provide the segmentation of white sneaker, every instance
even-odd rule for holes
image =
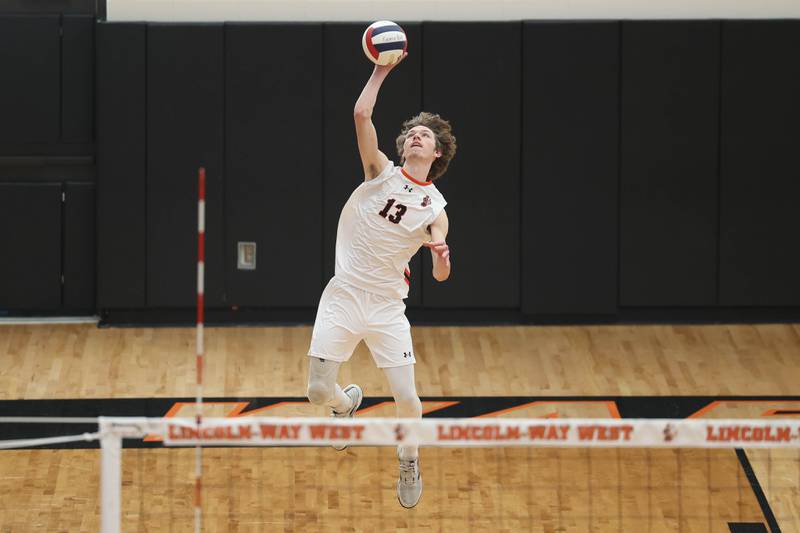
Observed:
[[[339,413],[332,409],[332,416],[339,418],[353,418],[363,399],[363,393],[361,388],[355,384],[350,384],[343,389],[344,393],[352,399],[352,407],[347,411]],[[338,451],[342,451],[348,447],[348,444],[336,444],[332,447]]]
[[[400,504],[405,508],[411,508],[417,505],[422,493],[423,486],[419,466],[419,458],[413,459],[400,459],[400,463],[399,470],[400,474],[397,484],[397,496]]]

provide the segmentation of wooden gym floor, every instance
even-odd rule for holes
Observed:
[[[242,448],[204,451],[204,531],[334,531],[743,532],[800,532],[800,450],[745,452],[775,520],[767,517],[734,450],[440,449],[423,449],[421,461],[425,490],[419,506],[412,510],[401,509],[395,498],[396,462],[393,449],[355,448],[339,453],[329,449]],[[414,327],[418,389],[421,396],[574,396],[791,396],[800,393],[800,325],[728,326],[468,327]],[[0,400],[159,398],[194,396],[194,329],[98,329],[92,325],[0,326]],[[99,527],[98,487],[100,458],[98,449],[0,451],[0,533],[34,531],[97,531]],[[270,328],[209,328],[206,332],[207,370],[205,392],[206,397],[304,397],[310,327]],[[193,449],[125,449],[123,465],[123,531],[192,531]],[[340,383],[359,382],[367,396],[391,396],[385,381],[362,344],[340,374]],[[758,417],[768,403],[723,401],[700,416]],[[556,408],[559,416],[588,416],[580,403]],[[800,401],[772,402],[788,412],[798,412]],[[300,405],[284,413],[323,414],[309,406]],[[546,411],[515,411],[512,416],[546,416]]]

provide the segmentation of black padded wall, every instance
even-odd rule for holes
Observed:
[[[447,173],[435,183],[449,203],[446,210],[451,224],[447,240],[451,248],[452,272],[449,280],[440,284],[430,276],[431,258],[427,250],[423,255],[423,303],[425,307],[511,308],[519,306],[520,259],[519,227],[520,131],[521,24],[517,22],[499,23],[435,23],[423,25],[423,109],[437,113],[451,122],[458,144],[458,151]],[[458,60],[453,59],[454,43],[457,43]]]
[[[430,253],[424,250],[413,261],[410,305],[436,309],[519,309],[530,315],[615,314],[621,306],[795,305],[800,302],[797,273],[800,255],[792,241],[798,229],[796,153],[798,114],[797,21],[407,23],[410,57],[387,78],[373,114],[383,152],[398,163],[393,142],[402,121],[421,110],[436,111],[452,121],[460,149],[447,174],[436,183],[449,202],[453,275],[441,285],[430,277]],[[97,302],[101,308],[190,307],[194,305],[197,166],[208,167],[207,254],[207,304],[212,307],[234,305],[273,308],[316,305],[322,286],[333,273],[335,233],[341,207],[362,178],[352,118],[353,105],[372,69],[358,45],[366,23],[306,24],[157,25],[100,23],[96,28],[97,244]],[[55,93],[55,129],[44,136],[60,150],[78,150],[92,139],[91,114],[85,112],[87,76],[94,66],[78,56],[92,41],[84,20],[62,18],[61,65],[72,64]],[[236,269],[237,242],[258,243],[257,271]],[[31,70],[9,50],[0,51],[4,65]],[[64,305],[84,295],[64,283]],[[453,61],[447,52],[458,41],[463,60]],[[5,102],[12,119],[18,120],[27,103],[13,109]],[[301,43],[290,56],[280,53],[289,41]],[[0,139],[0,153],[8,153],[10,141]],[[71,235],[66,217],[65,248]]]
[[[0,184],[0,229],[0,248],[3,258],[0,262],[0,309],[46,310],[59,308],[61,302],[61,183],[16,184]]]
[[[797,162],[800,143],[800,107],[798,100],[800,89],[800,21],[732,21],[723,23],[722,42],[721,124],[720,243],[720,303],[724,305],[800,305],[800,248],[797,243],[800,232],[800,171]]]
[[[61,140],[65,142],[87,142],[93,139],[94,63],[94,19],[90,16],[64,15],[62,22],[63,33],[61,55]]]
[[[226,26],[226,224],[225,265],[229,304],[272,307],[314,306],[320,297],[322,268],[322,86],[322,25],[316,24],[290,26],[273,24],[231,24]],[[241,270],[236,267],[238,242],[256,242],[256,270]],[[292,42],[292,54],[285,54],[285,45]]]
[[[64,280],[63,285],[63,307],[67,309],[86,310],[93,309],[95,305],[95,266],[96,262],[95,243],[95,185],[91,183],[68,183],[64,185],[65,201],[63,207],[64,238],[63,269]]]
[[[363,182],[363,171],[358,150],[353,117],[354,104],[374,69],[360,47],[361,37],[368,23],[326,24],[324,28],[324,67],[323,86],[324,108],[324,233],[323,248],[324,266],[323,283],[334,275],[336,233],[340,211],[354,189]],[[396,165],[400,164],[395,145],[395,139],[401,128],[402,122],[419,112],[421,107],[421,32],[419,23],[400,22],[407,35],[409,56],[391,72],[381,88],[373,115],[380,148]],[[412,281],[406,303],[410,306],[419,305],[421,299],[422,279],[425,274],[422,270],[421,254],[417,253],[411,261]]]
[[[147,305],[153,307],[191,306],[196,303],[197,223],[197,173],[199,167],[206,167],[206,234],[205,301],[208,306],[223,305],[224,277],[222,247],[224,235],[223,198],[224,83],[223,50],[224,34],[222,25],[170,25],[152,24],[148,28],[147,65]]]
[[[617,310],[617,269],[618,99],[619,51],[618,23],[612,22],[566,23],[525,23],[523,41],[523,142],[521,198],[522,212],[522,311],[533,314],[611,314]],[[505,248],[493,246],[493,252],[501,258]],[[501,196],[507,202],[512,195]]]
[[[703,21],[637,22],[622,22],[620,225],[620,306],[714,306],[717,300],[717,271],[719,79],[719,22]]]
[[[25,142],[55,142],[59,139],[60,90],[60,15],[0,15],[0,72],[5,73],[0,88],[0,141]]]
[[[101,24],[97,26],[96,124],[97,128],[97,302],[98,308],[140,308],[145,306],[145,266],[146,254],[145,225],[146,205],[145,196],[146,52],[146,26],[142,24]]]

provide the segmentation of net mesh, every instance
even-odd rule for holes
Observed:
[[[339,457],[334,451],[313,449],[262,448],[206,450],[202,517],[209,530],[247,530],[338,531],[349,529],[379,531],[409,528],[437,531],[637,531],[730,532],[730,523],[767,523],[762,510],[733,450],[683,449],[549,449],[527,448],[432,449],[423,451],[422,468],[425,487],[423,499],[413,514],[397,505],[394,483],[398,471],[392,449],[356,448]],[[123,490],[125,528],[168,521],[191,530],[192,456],[185,450],[161,451],[157,454],[128,459],[123,478],[133,482]],[[783,484],[775,478],[763,486],[782,531],[798,531],[797,513],[790,507],[797,498],[799,456],[776,457],[777,450],[762,450],[754,468],[782,470],[787,479]],[[140,476],[155,467],[180,476],[154,492]]]

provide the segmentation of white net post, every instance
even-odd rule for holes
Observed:
[[[122,439],[121,435],[110,432],[101,436],[101,480],[100,484],[101,516],[101,533],[119,533],[121,521],[121,447]]]
[[[141,439],[150,434],[166,435],[163,419],[149,419],[142,417],[98,417],[99,432],[93,437],[101,439],[101,470],[100,489],[101,515],[101,533],[117,533],[121,532],[122,454],[122,439]]]

